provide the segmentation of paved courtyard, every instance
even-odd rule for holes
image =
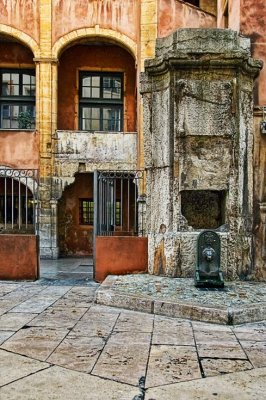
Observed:
[[[0,400],[10,399],[41,400],[53,399],[130,400],[221,399],[264,399],[266,387],[266,322],[260,322],[233,326],[219,325],[174,318],[108,307],[94,303],[95,293],[100,286],[90,280],[77,285],[57,281],[48,283],[44,279],[34,283],[26,282],[20,283],[0,282]]]

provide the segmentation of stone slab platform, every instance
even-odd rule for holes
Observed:
[[[225,282],[225,289],[215,289],[195,288],[193,279],[181,278],[171,278],[154,276],[146,274],[135,274],[119,276],[115,275],[107,277],[102,284],[96,294],[96,301],[98,304],[122,308],[154,314],[178,318],[185,318],[193,320],[229,325],[241,324],[243,323],[261,321],[266,319],[266,283],[256,282],[245,282],[241,281],[233,282]]]

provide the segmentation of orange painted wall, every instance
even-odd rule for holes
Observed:
[[[0,131],[0,165],[5,166],[16,168],[21,168],[38,169],[39,165],[39,139],[38,135],[34,132],[30,131],[26,132],[26,131]]]
[[[39,136],[36,132],[30,131],[24,131],[18,130],[14,131],[4,130],[0,130],[0,165],[3,165],[15,168],[38,168],[39,162]],[[8,42],[2,42],[0,45],[0,53],[1,55],[0,68],[30,68],[35,69],[35,65],[33,61],[33,55],[31,51],[21,44]]]
[[[38,42],[39,40],[39,0],[0,0],[0,23],[14,27],[26,33]]]
[[[258,94],[256,99],[255,97],[256,104],[262,105],[266,105],[266,4],[265,0],[241,0],[241,9],[240,32],[246,36],[251,37],[252,49],[252,57],[260,59],[264,61],[264,66],[260,74],[258,84]]]
[[[103,70],[108,71],[117,71],[124,72],[125,99],[124,112],[124,125],[125,131],[130,132],[136,131],[136,105],[135,101],[136,83],[136,78],[135,63],[133,57],[125,50],[117,46],[109,45],[105,46],[77,45],[66,50],[62,55],[60,59],[58,78],[58,129],[63,130],[73,130],[78,129],[78,80],[79,70],[92,70],[99,71]]]
[[[38,237],[33,235],[16,235],[14,234],[10,235],[0,234],[0,279],[5,280],[33,280],[38,279],[39,273]]]
[[[58,226],[59,244],[60,254],[66,256],[83,256],[92,255],[93,251],[93,226],[87,225],[81,225],[79,222],[79,199],[86,198],[93,199],[93,174],[81,173],[76,175],[75,182],[64,190],[63,195],[59,202],[58,209]]]
[[[129,273],[146,272],[148,267],[148,238],[144,237],[125,237],[115,236],[111,237],[99,236],[96,239],[95,271],[95,281],[101,282],[105,279],[107,275],[125,274]]]
[[[213,16],[200,10],[195,7],[176,0],[158,0],[158,37],[164,37],[168,35],[177,29],[182,28],[207,28],[216,27],[216,17]]]
[[[139,10],[140,0],[81,0],[77,1],[71,0],[53,0],[52,12],[53,24],[53,33],[52,35],[53,43],[67,33],[77,29],[89,27],[94,27],[98,25],[102,28],[111,29],[122,33],[128,36],[133,40],[137,40],[140,21],[139,16]]]

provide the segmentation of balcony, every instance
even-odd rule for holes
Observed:
[[[70,163],[76,171],[75,165],[85,164],[86,171],[92,171],[96,169],[105,169],[132,170],[136,169],[137,161],[137,133],[120,133],[77,131],[61,131],[56,131],[54,138],[55,142],[55,159],[56,165],[61,168],[59,175],[63,175],[62,166]]]

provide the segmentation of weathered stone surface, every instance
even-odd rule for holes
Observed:
[[[0,387],[27,376],[49,367],[49,364],[31,359],[30,358],[11,353],[0,349],[0,360],[1,374]]]
[[[148,359],[151,336],[149,333],[135,333],[133,337],[130,332],[117,332],[112,335],[104,349],[95,367],[92,372],[95,375],[134,385],[138,385],[140,378],[145,376],[146,370],[146,364]]]
[[[150,387],[180,382],[188,380],[197,379],[201,377],[201,375],[197,359],[197,353],[193,347],[185,346],[175,346],[160,345],[156,346],[152,346],[149,360],[146,383],[145,386]]]
[[[252,121],[252,98],[253,82],[261,67],[261,62],[250,58],[250,41],[229,30],[207,29],[181,29],[169,36],[158,40],[155,59],[146,61],[141,83],[145,110],[149,115],[144,121],[145,160],[147,172],[147,231],[149,235],[149,272],[159,275],[192,277],[196,262],[196,239],[202,229],[218,229],[220,235],[223,231],[226,237],[222,243],[222,269],[228,279],[256,276],[252,255],[253,204]],[[197,215],[197,224],[186,211],[182,202],[188,203],[189,191],[217,191],[220,197],[220,202],[206,201],[206,205],[198,211],[194,205],[195,200],[191,201],[191,206]],[[194,233],[192,243],[189,233]],[[187,197],[182,193],[187,190]]]
[[[68,330],[64,329],[51,329],[35,327],[29,327],[31,328],[24,329],[17,332],[8,340],[2,345],[3,349],[7,350],[43,361],[50,355],[68,333]]]
[[[117,307],[121,307],[127,309],[135,310],[136,311],[151,312],[152,308],[152,301],[148,299],[136,297],[136,296],[129,296],[122,294],[118,294],[111,292],[113,291],[108,291],[98,290],[96,297],[96,301],[98,304]]]
[[[71,371],[64,368],[56,367],[55,366],[17,381],[10,384],[1,389],[1,397],[12,400],[21,400],[25,399],[32,400],[45,400],[49,399],[56,400],[73,399],[86,400],[90,398],[94,400],[101,400],[105,399],[112,400],[131,400],[140,393],[139,389],[131,386],[85,374],[81,374],[75,371]]]
[[[139,315],[141,314],[135,315],[132,313],[123,311],[119,316],[117,320],[116,324],[114,328],[114,332],[130,332],[135,335],[135,332],[144,332],[151,333],[153,328],[153,316],[145,314]]]
[[[68,166],[59,161],[66,159],[73,162],[75,160],[79,161],[84,159],[88,165],[94,164],[105,165],[110,169],[117,168],[117,164],[127,165],[128,169],[135,169],[136,165],[136,156],[137,152],[136,145],[137,136],[136,133],[94,133],[83,131],[57,131],[56,136],[56,156],[58,172],[57,176],[70,176],[67,170]]]
[[[0,345],[1,345],[15,333],[14,331],[1,331],[0,329]]]
[[[216,377],[211,377],[201,380],[197,380],[186,382],[181,382],[177,384],[167,385],[156,388],[148,389],[145,395],[145,400],[167,400],[171,399],[190,400],[192,399],[205,400],[213,398],[220,400],[239,400],[240,397],[243,400],[262,400],[265,398],[266,380],[266,368],[259,368],[259,369]]]
[[[201,364],[203,369],[204,376],[206,377],[215,376],[219,374],[238,372],[252,369],[253,367],[252,365],[249,361],[243,360],[218,359],[205,358],[201,360]]]
[[[236,359],[234,358],[241,359],[247,359],[247,357],[242,348],[239,344],[238,342],[233,343],[230,341],[226,342],[225,340],[221,342],[212,342],[204,344],[198,344],[197,346],[199,357],[208,358],[219,358]]]
[[[213,322],[223,324],[228,324],[228,313],[226,309],[221,308],[201,307],[197,305],[191,304],[186,304],[182,302],[179,303],[177,302],[162,301],[156,300],[154,303],[154,314],[165,315],[170,317],[181,318],[185,318],[189,319],[209,322]]]
[[[58,365],[78,371],[89,373],[94,366],[99,356],[99,355],[105,344],[105,340],[100,337],[85,337],[85,330],[83,336],[79,336],[69,335],[57,348],[53,353],[47,360],[47,362]]]
[[[195,344],[192,328],[190,323],[186,321],[171,319],[163,318],[156,315],[154,321],[154,327],[152,339],[152,345],[161,345],[172,344],[182,346],[186,345],[191,346]]]
[[[26,324],[30,322],[35,316],[36,318],[36,314],[26,313],[15,313],[11,312],[5,314],[0,317],[0,324],[1,330],[6,330],[15,331],[21,328]]]
[[[79,308],[73,307],[65,309],[66,308],[57,308],[51,307],[42,313],[42,315],[35,318],[31,321],[29,325],[32,326],[40,327],[42,326],[48,328],[66,328],[71,329],[77,322],[84,314],[87,310],[87,308]]]
[[[248,357],[255,368],[266,366],[266,342],[247,341],[243,340],[242,339],[241,344],[245,351]]]

